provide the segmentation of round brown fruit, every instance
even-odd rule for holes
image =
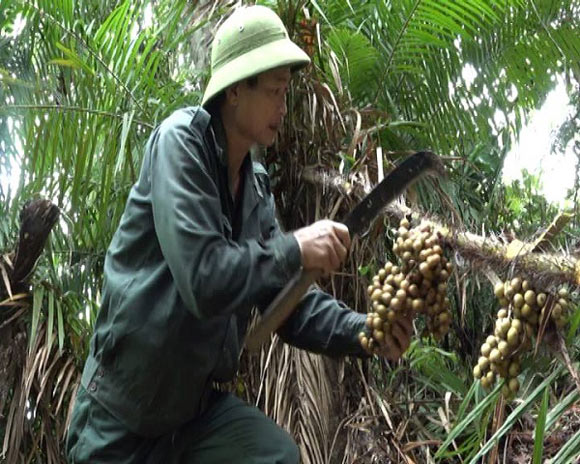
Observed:
[[[505,285],[504,292],[504,297],[509,300],[511,300],[513,297],[515,293],[515,292],[508,281]]]
[[[424,300],[420,298],[415,298],[412,303],[412,307],[414,311],[419,312],[423,311],[424,307]]]
[[[506,336],[508,331],[511,326],[511,322],[509,319],[505,318],[506,319],[501,320],[501,326],[500,324],[501,330],[501,332]]]
[[[387,307],[383,304],[381,304],[377,306],[376,312],[381,319],[386,320],[388,311]]]
[[[490,361],[488,357],[480,356],[478,360],[478,364],[480,368],[481,371],[483,372],[488,370],[490,363]]]
[[[514,327],[513,326],[508,330],[507,337],[507,342],[509,346],[513,347],[517,345],[519,341],[519,334],[518,330]]]
[[[520,293],[515,293],[512,300],[515,307],[520,308],[524,305],[525,301],[523,295]]]
[[[518,362],[516,361],[512,361],[509,366],[508,373],[510,377],[516,377],[520,372],[520,366]]]
[[[533,312],[532,308],[528,304],[524,304],[521,308],[521,316],[525,318],[529,318]]]
[[[522,279],[518,277],[516,277],[511,280],[510,285],[514,292],[519,292],[521,288],[522,284]]]
[[[408,234],[408,229],[405,227],[400,226],[397,232],[399,236],[399,237],[406,238]]]
[[[390,303],[390,307],[396,311],[400,310],[402,307],[402,301],[399,299],[395,297],[391,299]]]
[[[384,292],[381,294],[380,301],[386,306],[388,306],[390,303],[392,299],[392,294],[389,292]]]
[[[417,284],[416,283],[412,283],[414,284],[409,285],[408,292],[412,297],[417,297],[419,294],[419,288]]]
[[[502,396],[505,398],[510,398],[512,395],[512,393],[507,383],[503,385],[501,389]]]
[[[539,307],[543,307],[545,305],[547,296],[545,293],[539,293],[536,298],[536,302]]]
[[[367,316],[366,322],[366,326],[369,328],[371,328],[373,327],[373,323],[374,319],[373,313],[369,313]]]
[[[511,378],[509,381],[509,389],[510,389],[512,393],[516,394],[519,390],[520,387],[519,382],[517,378]]]
[[[490,385],[492,385],[495,381],[495,374],[493,372],[489,371],[486,375],[486,377]]]
[[[371,296],[371,300],[376,301],[381,297],[382,293],[381,289],[378,289],[378,288],[374,290]]]
[[[361,340],[360,342],[364,350],[368,351],[369,349],[369,341],[367,337],[365,335]]]
[[[448,325],[450,323],[451,319],[451,315],[446,311],[444,312],[439,313],[438,319],[440,324],[444,325]]]
[[[501,353],[502,356],[507,357],[511,351],[509,345],[507,344],[509,343],[504,340],[503,340],[499,342],[497,350]]]
[[[536,295],[534,291],[532,290],[527,290],[524,295],[524,297],[525,303],[526,303],[531,306],[535,304],[536,302]]]
[[[489,357],[492,348],[491,347],[488,343],[483,343],[480,350],[482,356]]]

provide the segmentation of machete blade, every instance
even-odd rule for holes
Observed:
[[[351,235],[360,235],[363,231],[369,227],[373,219],[376,218],[381,210],[392,201],[403,193],[409,186],[421,177],[429,173],[435,173],[440,175],[444,175],[444,169],[439,157],[432,153],[427,151],[422,151],[415,153],[406,159],[386,176],[365,198],[358,203],[345,219],[344,223],[348,228]]]

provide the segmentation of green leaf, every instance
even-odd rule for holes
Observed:
[[[534,444],[533,460],[533,464],[542,464],[543,449],[544,447],[543,445],[545,432],[546,418],[549,402],[549,387],[545,387],[544,393],[542,401],[536,422]]]
[[[33,346],[34,346],[37,335],[41,311],[44,295],[44,287],[40,286],[36,286],[34,289],[33,294],[32,322],[31,323],[29,342],[29,352],[31,352]]]
[[[50,64],[55,64],[57,65],[79,69],[81,68],[81,65],[76,60],[60,58],[54,58],[56,59],[52,59],[47,63]]]
[[[46,344],[49,350],[52,343],[52,338],[54,323],[54,294],[52,291],[48,293],[48,312],[47,319],[46,340]]]
[[[579,430],[562,446],[561,446],[558,452],[549,462],[549,464],[576,464],[578,457],[580,454],[580,430]]]
[[[559,366],[552,374],[542,381],[540,385],[530,394],[526,397],[524,401],[515,408],[502,425],[486,443],[482,447],[476,455],[470,462],[472,464],[476,464],[481,457],[485,456],[498,441],[504,435],[512,428],[515,423],[528,408],[534,403],[537,398],[564,370],[564,366]]]
[[[57,304],[57,311],[58,331],[59,351],[63,352],[62,351],[64,346],[65,331],[64,327],[63,310],[63,306],[60,301]]]
[[[555,407],[551,410],[547,416],[546,429],[547,430],[551,429],[552,426],[556,424],[558,419],[568,410],[568,408],[580,400],[580,392],[575,388],[571,393],[566,396],[563,400],[558,401]]]
[[[498,383],[494,389],[489,394],[484,397],[483,401],[476,405],[465,418],[455,425],[437,451],[434,458],[440,458],[452,442],[457,437],[466,430],[467,426],[474,422],[477,422],[487,409],[495,403],[499,394],[501,387],[501,383]],[[478,384],[480,382],[473,382]]]

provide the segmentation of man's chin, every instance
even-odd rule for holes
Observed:
[[[266,147],[270,147],[273,146],[276,140],[277,134],[272,137],[264,137],[263,140],[260,141],[259,144]]]

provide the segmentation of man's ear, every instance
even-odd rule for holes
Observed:
[[[226,100],[229,105],[233,106],[237,106],[239,98],[240,92],[240,87],[241,83],[238,82],[228,87],[225,91]]]

